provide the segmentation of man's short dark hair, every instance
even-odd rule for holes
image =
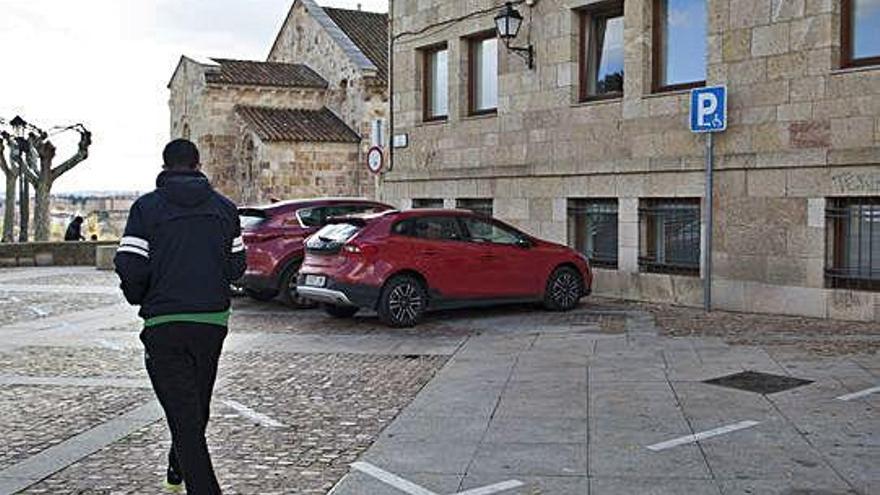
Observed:
[[[190,141],[185,139],[176,139],[167,144],[163,152],[163,159],[165,168],[169,169],[186,170],[195,170],[198,166],[200,162],[200,157],[198,149],[196,145]]]

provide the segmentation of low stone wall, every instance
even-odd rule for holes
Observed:
[[[82,242],[40,242],[0,244],[0,267],[27,266],[96,266],[96,249],[100,246],[118,246],[118,241],[84,241]]]

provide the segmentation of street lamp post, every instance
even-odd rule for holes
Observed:
[[[28,242],[29,218],[30,214],[29,203],[29,191],[27,163],[26,150],[29,145],[26,137],[29,124],[20,116],[16,116],[10,123],[15,137],[17,155],[17,160],[19,168],[19,197],[20,221],[19,242]]]

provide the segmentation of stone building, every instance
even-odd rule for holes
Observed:
[[[594,261],[597,294],[689,305],[702,304],[704,201],[704,138],[688,130],[689,90],[702,85],[726,85],[729,92],[729,128],[715,137],[713,288],[714,308],[880,322],[880,36],[880,6],[873,0],[539,0],[515,5],[525,20],[513,46],[535,45],[534,69],[494,36],[495,0],[400,0],[393,2],[394,56],[393,86],[394,136],[407,134],[409,145],[395,150],[393,171],[385,175],[384,198],[403,206],[459,206],[490,212],[530,233],[577,247]]]
[[[381,142],[387,110],[387,14],[319,7],[313,0],[295,0],[266,61],[247,61],[182,57],[170,82],[171,137],[187,137],[200,145],[204,169],[219,189],[237,201],[245,203],[259,203],[271,200],[321,196],[373,196],[375,188],[374,179],[363,165],[367,151],[372,144]]]

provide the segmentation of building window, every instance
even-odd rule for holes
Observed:
[[[880,290],[880,197],[866,197],[862,198],[842,198],[829,200],[826,210],[826,257],[826,280],[829,287],[871,290]]]
[[[845,67],[875,65],[880,65],[880,36],[877,28],[880,24],[880,4],[874,0],[842,0],[841,29],[842,65]]]
[[[482,215],[490,217],[494,215],[494,201],[490,198],[461,198],[456,200],[456,208],[465,210],[469,210]]]
[[[443,120],[447,118],[448,112],[448,50],[445,44],[423,50],[423,97],[424,121]]]
[[[495,32],[491,31],[469,39],[469,110],[472,115],[495,113],[497,109],[498,85],[498,46]]]
[[[417,209],[442,209],[444,206],[444,200],[436,198],[414,198],[412,201],[412,208]]]
[[[604,2],[581,11],[580,80],[580,101],[622,96],[624,76],[623,13],[622,1],[616,0],[609,2]]]
[[[618,203],[616,199],[569,199],[568,204],[568,238],[570,246],[586,256],[593,267],[617,268],[618,262]]]
[[[698,275],[700,268],[701,239],[700,206],[700,199],[652,199],[642,201],[639,210],[640,241],[639,264],[641,271],[690,275]]]
[[[707,53],[707,19],[706,0],[654,0],[653,23],[653,88],[655,92],[692,88],[705,85]]]

